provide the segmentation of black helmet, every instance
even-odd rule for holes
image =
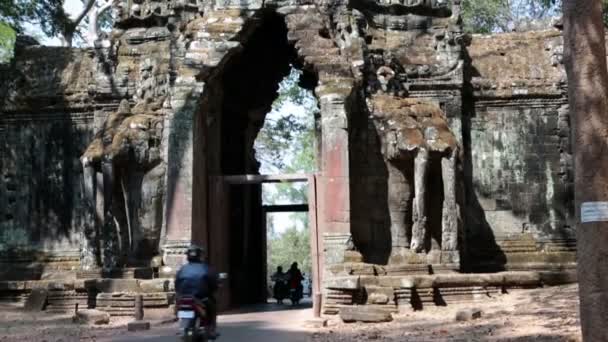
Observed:
[[[187,250],[187,260],[190,262],[200,262],[204,251],[202,247],[195,245],[191,245]]]

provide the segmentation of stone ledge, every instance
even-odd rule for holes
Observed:
[[[12,281],[0,281],[0,291],[30,291],[34,289],[63,290],[70,290],[83,291],[94,290],[98,292],[142,293],[174,292],[174,279],[160,279],[143,280],[133,279],[83,279],[62,281],[50,280]]]
[[[431,275],[395,276],[346,276],[329,279],[324,282],[324,288],[332,290],[356,290],[367,287],[418,288],[431,288],[481,286],[516,287],[536,287],[541,286],[545,283],[553,285],[560,284],[559,280],[562,279],[566,282],[572,282],[574,277],[568,269],[563,271],[540,272],[536,271],[511,271],[495,273],[469,274],[461,274],[455,273]]]

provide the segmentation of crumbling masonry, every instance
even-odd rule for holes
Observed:
[[[384,311],[482,298],[510,286],[518,287],[574,281],[575,252],[570,132],[562,54],[562,38],[559,30],[480,36],[463,34],[459,1],[425,0],[267,0],[124,0],[114,8],[117,20],[111,34],[89,49],[68,49],[19,44],[13,63],[0,66],[0,267],[1,293],[26,294],[34,284],[23,280],[53,280],[66,299],[95,293],[98,302],[121,303],[114,293],[146,292],[155,306],[170,302],[171,285],[165,280],[183,261],[183,250],[192,240],[206,245],[212,265],[231,274],[231,283],[222,295],[224,307],[264,299],[264,237],[260,186],[230,187],[221,182],[224,176],[258,174],[252,144],[276,95],[279,82],[293,66],[302,70],[301,85],[315,92],[322,114],[317,118],[318,172],[314,175],[315,215],[320,248],[318,277],[321,281],[324,313],[337,313],[344,305],[366,304]],[[260,279],[258,286],[243,280]]]

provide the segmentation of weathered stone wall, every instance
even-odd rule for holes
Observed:
[[[78,265],[80,249],[80,235],[86,222],[82,202],[82,169],[77,160],[90,141],[94,132],[94,109],[88,105],[86,90],[92,73],[92,60],[86,51],[55,48],[43,48],[33,47],[22,52],[12,69],[7,69],[0,85],[5,101],[0,116],[0,264],[10,263],[11,267],[2,267],[0,278],[35,277],[41,276],[47,263],[51,262],[61,268],[69,268]]]
[[[344,274],[395,275],[434,271],[479,270],[534,267],[543,269],[573,266],[571,152],[559,31],[467,37],[460,28],[458,1],[409,1],[399,4],[354,1],[351,7],[342,2],[252,1],[245,2],[147,1],[136,4],[125,1],[116,7],[118,20],[109,41],[99,41],[96,49],[77,50],[31,47],[19,52],[10,79],[2,79],[0,115],[0,228],[0,250],[19,251],[18,244],[39,251],[49,249],[68,257],[78,251],[83,268],[162,265],[170,274],[183,260],[184,249],[192,239],[210,246],[210,258],[219,271],[261,273],[261,227],[236,220],[258,220],[259,190],[227,192],[215,179],[224,175],[258,172],[252,153],[253,138],[274,97],[276,85],[292,61],[311,78],[320,107],[318,219],[324,238],[324,268],[329,276]],[[244,282],[235,276],[231,289],[242,296]],[[401,179],[396,180],[392,162],[400,167]],[[428,199],[414,195],[426,191]]]
[[[467,171],[470,178],[468,227],[470,231],[469,250],[488,249],[480,244],[488,238],[476,240],[489,229],[505,254],[506,268],[519,263],[550,263],[548,255],[533,254],[539,250],[549,254],[555,264],[574,262],[573,245],[574,234],[573,193],[569,114],[567,105],[565,72],[562,63],[562,39],[559,30],[489,36],[474,36],[468,52],[471,59],[470,76],[471,91],[466,100],[468,104],[465,114],[468,126],[465,132],[470,145],[470,163]]]

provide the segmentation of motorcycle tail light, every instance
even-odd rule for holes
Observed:
[[[181,298],[183,299],[179,299],[177,302],[179,306],[193,306],[194,304],[194,299],[190,298]]]

